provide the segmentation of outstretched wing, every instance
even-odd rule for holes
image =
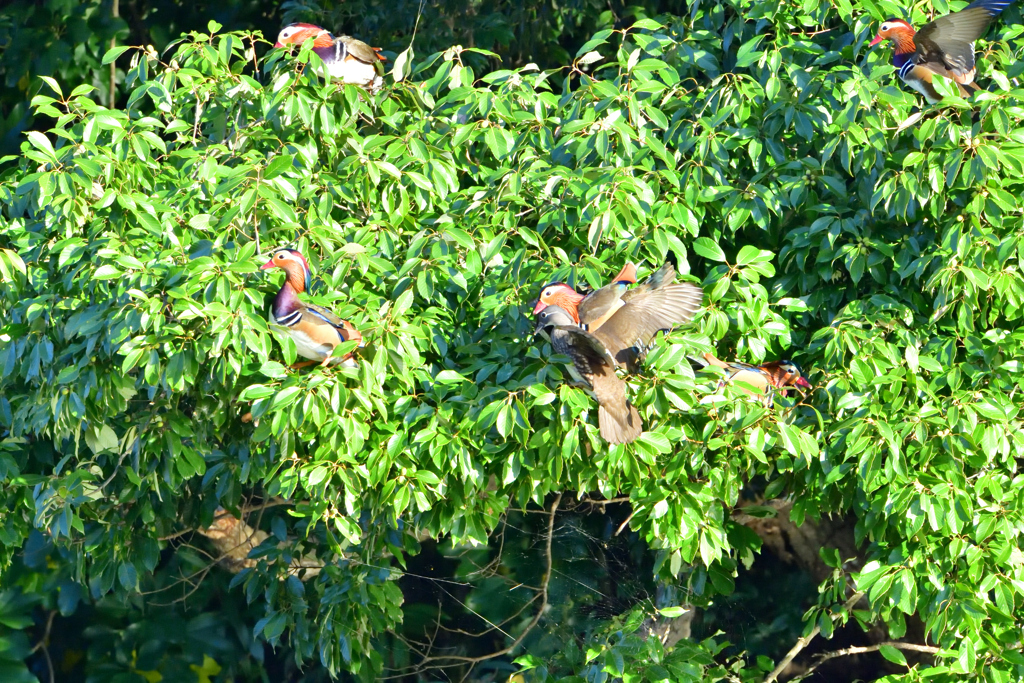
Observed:
[[[593,378],[608,376],[615,377],[614,370],[617,364],[606,347],[594,335],[574,326],[557,325],[550,327],[550,337],[553,348],[556,352],[570,357],[579,374],[584,377],[593,387]]]
[[[627,401],[625,383],[615,375],[615,361],[601,342],[593,335],[575,326],[553,326],[549,328],[552,345],[556,352],[570,357],[577,371],[590,385],[599,405],[599,426],[602,437],[611,444],[630,442],[638,438],[643,430],[638,410]]]
[[[658,332],[667,332],[677,326],[691,321],[702,304],[703,293],[701,288],[691,283],[671,283],[650,291],[639,297],[632,297],[602,326],[594,334],[612,354],[617,364],[627,366],[632,370],[637,361],[642,360]]]
[[[961,83],[968,83],[973,80],[975,67],[974,41],[982,35],[992,20],[1010,4],[1009,0],[978,0],[961,11],[940,17],[922,27],[914,36],[916,53],[914,61],[918,64],[936,63],[941,64],[952,74],[954,80]]]

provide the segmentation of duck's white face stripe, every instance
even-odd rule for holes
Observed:
[[[285,326],[291,327],[298,323],[301,317],[301,311],[297,310],[285,315],[278,319],[275,319],[275,323]]]

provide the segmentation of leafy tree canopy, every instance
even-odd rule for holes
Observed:
[[[1022,177],[1021,63],[1005,41],[987,45],[980,80],[994,87],[967,104],[942,82],[945,101],[902,130],[918,100],[895,82],[886,51],[862,52],[876,21],[902,12],[891,3],[800,5],[694,6],[688,15],[595,34],[564,69],[474,72],[464,47],[431,54],[378,95],[326,82],[279,51],[258,62],[254,34],[192,34],[167,55],[118,47],[105,57],[127,67],[126,107],[108,110],[89,84],[68,88],[51,79],[32,105],[56,125],[29,134],[0,177],[0,320],[0,458],[4,624],[13,647],[0,654],[11,671],[24,671],[26,601],[41,600],[64,616],[115,596],[123,606],[167,584],[169,566],[186,573],[197,557],[172,550],[184,531],[211,528],[221,507],[237,517],[261,508],[258,524],[270,532],[224,591],[226,608],[258,615],[235,642],[287,644],[296,659],[370,679],[432,662],[385,660],[380,640],[403,624],[402,570],[427,539],[448,539],[454,548],[485,548],[508,514],[533,509],[549,546],[564,496],[628,497],[631,527],[652,551],[652,572],[700,605],[727,594],[761,542],[731,514],[745,486],[763,481],[765,498],[789,497],[794,522],[851,515],[864,562],[822,550],[832,568],[805,620],[825,637],[847,620],[885,628],[895,640],[917,619],[936,658],[890,680],[1014,680],[1024,674],[1020,645],[1024,572],[1018,459],[1024,447],[1020,418]],[[558,279],[597,287],[631,258],[649,273],[669,256],[706,290],[706,309],[694,324],[663,339],[629,387],[647,430],[634,444],[610,448],[598,437],[594,402],[564,381],[563,365],[533,335],[528,306],[542,283]],[[728,656],[721,641],[685,642],[668,651],[642,633],[636,613],[545,660],[524,655],[513,668],[538,679],[629,674],[631,680],[762,680],[775,662]],[[368,338],[358,370],[288,371],[296,349],[266,323],[267,299],[280,281],[257,271],[267,250],[283,244],[303,250],[320,281],[308,298],[352,321]],[[806,369],[816,389],[766,407],[690,366],[686,357],[711,349],[749,361],[789,356]],[[128,632],[103,636],[123,647],[95,680],[176,666],[210,678],[213,665],[143,648],[144,637]],[[529,576],[533,594],[505,643],[516,646],[551,602],[552,549]],[[293,566],[299,557],[317,560],[319,572],[303,582]],[[889,645],[881,654],[900,664],[904,654]]]

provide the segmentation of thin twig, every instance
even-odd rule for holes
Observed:
[[[45,648],[45,644],[49,637],[51,630],[53,621],[57,613],[57,610],[51,610],[48,615],[48,616],[43,636],[30,651],[29,654],[33,654],[41,648]]]
[[[109,104],[109,108],[112,109],[116,106],[116,60],[112,60],[110,64]],[[113,0],[112,9],[112,18],[119,18],[119,0]],[[116,36],[111,38],[110,47],[112,50],[116,45]],[[52,671],[51,678],[52,680]]]
[[[553,560],[552,553],[552,546],[555,518],[563,494],[558,493],[550,508],[546,544],[546,566],[541,585],[538,590],[541,597],[541,603],[533,618],[518,637],[508,646],[495,652],[476,657],[469,657],[453,655],[439,655],[426,658],[416,667],[417,672],[425,670],[430,663],[437,661],[446,661],[462,663],[472,665],[508,654],[516,649],[539,622],[549,606],[548,597],[548,589],[552,571]]]
[[[507,633],[503,630],[500,627],[514,620],[534,602],[540,596],[534,596],[527,601],[524,605],[511,616],[483,631],[474,633],[460,628],[450,628],[439,625],[440,629],[450,633],[455,633],[475,638],[481,638],[496,630],[509,637]],[[484,621],[491,622],[480,616]],[[445,591],[450,597],[451,594]]]
[[[626,519],[622,523],[617,529],[614,535],[616,537],[620,534],[633,518],[636,512],[635,508]]]
[[[816,625],[808,635],[801,637],[781,661],[775,669],[765,678],[763,683],[773,683],[792,662],[799,653],[817,636],[820,631],[820,626]],[[858,591],[844,603],[845,610],[849,610],[866,594],[862,591]],[[830,616],[834,622],[841,616],[838,612]]]
[[[602,500],[592,499],[588,497],[584,497],[579,500],[581,504],[585,503],[593,505],[604,506],[611,504],[623,503],[631,501],[628,496],[623,496]]]
[[[425,4],[425,0],[421,0],[418,9],[413,31],[410,40],[409,47],[412,48],[417,32],[419,23],[422,16],[423,10]]]
[[[802,36],[811,37],[827,33],[832,31],[832,28],[825,29],[806,33],[802,31],[797,31],[791,32],[791,35],[796,36]]]
[[[47,642],[49,638],[54,619],[57,614],[57,610],[51,610],[48,615],[46,624],[43,636],[29,652],[30,655],[42,649],[42,651],[47,663],[50,683],[54,683],[55,677],[52,661],[48,651]]]
[[[817,661],[808,669],[801,676],[806,677],[817,668],[828,660],[849,655],[867,653],[878,651],[883,647],[888,646],[899,649],[925,653],[930,654],[938,654],[942,648],[937,647],[903,642],[890,641],[870,646],[858,646],[850,647],[831,652],[820,654],[816,656]]]
[[[110,484],[113,479],[117,474],[122,463],[127,454],[127,451],[123,451],[120,455],[116,465],[114,469],[106,480],[99,485],[98,489],[101,493],[105,487]]]

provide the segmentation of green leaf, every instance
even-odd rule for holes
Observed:
[[[694,241],[692,247],[695,253],[705,258],[715,261],[725,262],[726,258],[725,253],[715,241],[706,237],[700,237]]]
[[[744,68],[752,64],[762,55],[756,50],[765,36],[759,35],[743,43],[740,47],[737,53],[736,68]]]
[[[57,159],[56,153],[49,139],[44,134],[37,131],[27,131],[26,136],[31,144],[37,149],[44,153],[48,160],[52,161],[52,163],[59,163]]]
[[[415,54],[411,45],[402,51],[396,59],[392,72],[393,79],[396,83],[404,81],[410,75]]]
[[[133,47],[129,46],[114,46],[106,51],[102,59],[102,64],[105,65],[112,63],[125,52]]]
[[[883,644],[880,648],[880,652],[885,659],[893,663],[904,666],[907,666],[906,658],[900,650],[892,646]]]
[[[499,160],[503,159],[510,153],[513,142],[512,138],[504,131],[499,128],[494,127],[490,127],[485,134],[485,141],[494,156]]]
[[[118,579],[120,584],[126,589],[130,591],[137,590],[138,582],[138,576],[135,567],[130,563],[125,562],[120,565],[118,571]]]
[[[452,370],[443,370],[437,374],[434,381],[441,383],[459,383],[468,381],[466,378],[457,372]]]
[[[87,444],[94,454],[98,455],[105,452],[114,452],[118,449],[119,440],[114,430],[110,427],[106,425],[101,425],[87,430],[85,435]]]
[[[650,446],[659,453],[668,453],[672,452],[672,445],[668,438],[663,434],[655,432],[643,432],[639,438],[641,442]]]
[[[283,174],[294,166],[294,157],[287,154],[279,154],[271,159],[263,173],[263,180],[269,180],[275,178]]]

